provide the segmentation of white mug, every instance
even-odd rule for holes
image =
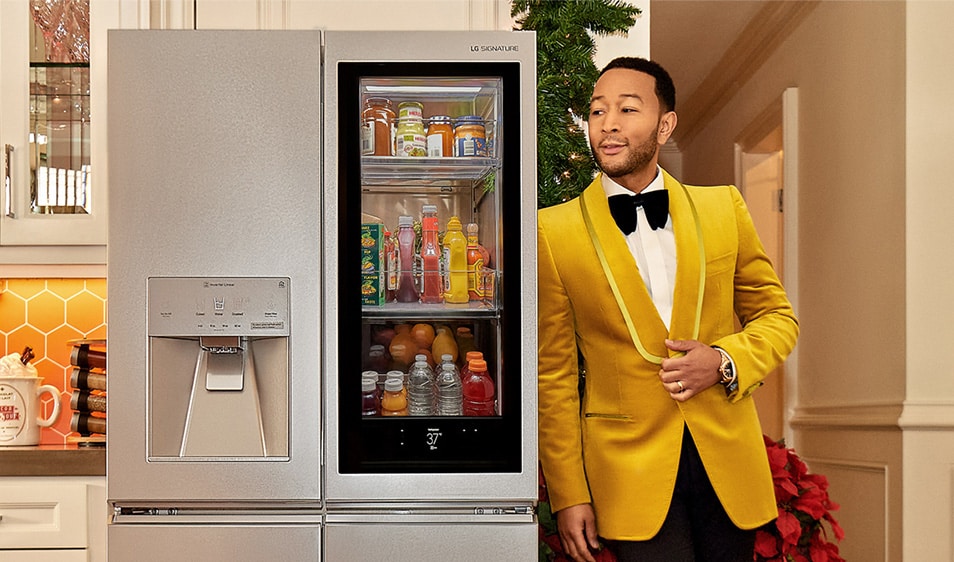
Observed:
[[[49,427],[57,421],[61,409],[59,389],[51,385],[40,385],[41,377],[0,376],[0,446],[27,446],[40,444],[40,428]],[[39,397],[44,393],[49,393],[53,398],[53,411],[47,419],[41,418],[42,406]]]

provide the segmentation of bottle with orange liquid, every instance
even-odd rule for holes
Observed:
[[[467,270],[467,279],[468,297],[470,301],[479,301],[483,299],[483,289],[481,277],[483,274],[484,260],[478,240],[478,234],[479,228],[477,224],[470,222],[467,226],[467,244],[466,248]]]
[[[385,390],[381,402],[381,416],[408,416],[408,406],[407,399],[403,392],[403,383],[398,379],[390,378],[385,381]]]

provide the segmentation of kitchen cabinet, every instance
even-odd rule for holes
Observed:
[[[25,562],[52,561],[61,562],[82,561],[96,562],[105,560],[105,540],[107,509],[104,477],[2,477],[0,481],[0,558],[6,562]]]
[[[30,33],[34,23],[29,0],[0,1],[0,110],[0,167],[3,184],[0,194],[0,263],[105,263],[105,250],[107,215],[106,78],[106,29],[142,25],[145,18],[120,16],[122,0],[98,0],[89,2],[89,41],[75,41],[73,45],[88,45],[88,64],[78,54],[52,57],[56,60],[81,62],[47,62],[45,52],[55,52],[54,48],[47,49],[41,33]]]

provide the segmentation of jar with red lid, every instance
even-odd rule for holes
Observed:
[[[363,155],[386,156],[391,156],[393,143],[392,134],[392,124],[395,118],[395,114],[393,110],[391,101],[385,98],[377,97],[372,97],[365,100],[364,108],[362,112],[361,146]]]

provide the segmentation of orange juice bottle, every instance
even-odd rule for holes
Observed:
[[[394,378],[388,378],[385,383],[385,391],[382,398],[381,405],[381,416],[408,416],[408,408],[407,399],[403,391],[403,384],[401,380]]]

